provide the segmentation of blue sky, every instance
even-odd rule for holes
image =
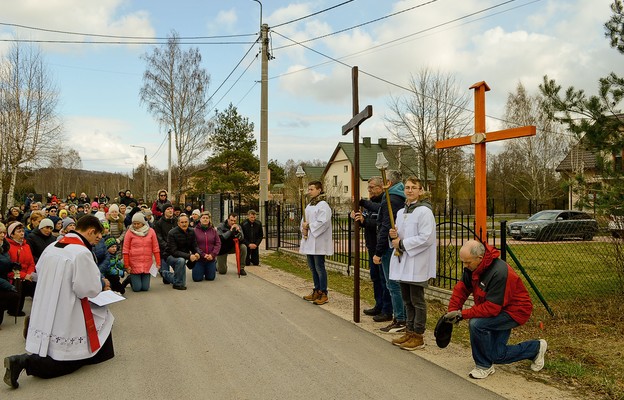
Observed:
[[[533,93],[546,73],[565,87],[572,85],[595,94],[598,78],[612,71],[623,75],[622,56],[608,46],[602,25],[609,17],[611,0],[518,0],[509,2],[486,0],[391,1],[356,0],[298,22],[286,23],[339,4],[345,0],[288,1],[263,0],[263,19],[270,27],[274,60],[269,62],[269,158],[279,160],[328,160],[338,141],[352,140],[339,132],[351,115],[350,65],[404,87],[412,76],[424,68],[452,74],[466,92],[473,83],[484,80],[492,87],[486,98],[486,114],[502,118],[507,94],[521,82]],[[128,172],[142,162],[143,150],[129,145],[146,147],[149,163],[163,170],[167,165],[165,134],[140,104],[138,94],[146,63],[139,57],[152,49],[153,45],[88,43],[97,39],[0,25],[0,52],[5,52],[13,38],[37,40],[75,40],[75,44],[38,43],[59,89],[59,111],[64,123],[65,140],[59,144],[79,150],[85,169]],[[98,1],[62,0],[51,2],[27,0],[4,2],[0,22],[53,30],[92,34],[164,38],[174,29],[180,36],[251,35],[219,40],[241,44],[197,44],[212,80],[209,92],[214,94],[213,108],[222,110],[231,102],[254,124],[257,138],[260,128],[260,73],[259,44],[255,46],[220,90],[214,93],[246,53],[259,30],[260,6],[253,0],[208,1],[182,0],[174,3],[157,0],[102,0]],[[384,121],[390,96],[409,96],[409,92],[360,73],[360,106],[373,105],[375,115],[361,127],[361,136],[389,137]],[[417,6],[422,6],[367,25],[305,43],[309,48],[346,63],[347,67],[301,46],[282,47],[297,41],[315,38]],[[496,119],[487,119],[490,131],[499,128]]]

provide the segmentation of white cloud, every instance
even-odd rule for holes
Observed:
[[[217,13],[216,17],[208,22],[208,31],[212,34],[217,34],[227,32],[232,32],[235,28],[235,26],[238,21],[238,17],[237,13],[235,9],[231,9],[227,10],[222,10]]]

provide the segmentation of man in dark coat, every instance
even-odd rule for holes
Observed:
[[[247,247],[244,243],[244,235],[240,227],[237,223],[237,214],[231,213],[226,220],[221,223],[217,228],[217,229],[221,243],[220,251],[217,257],[217,268],[219,274],[227,274],[227,255],[235,253],[235,238],[239,240],[240,259],[242,264],[247,256]],[[248,275],[241,264],[240,275],[244,276]]]
[[[172,282],[164,278],[164,273],[169,272],[169,266],[167,263],[167,258],[169,254],[167,252],[167,241],[169,232],[177,226],[177,221],[173,216],[173,207],[171,203],[164,203],[161,208],[162,217],[154,225],[154,230],[157,236],[161,258],[161,275],[163,275],[163,283],[168,284]]]
[[[259,265],[259,247],[263,239],[263,231],[262,224],[256,220],[257,214],[255,210],[249,210],[248,212],[247,219],[242,223],[241,227],[247,248],[247,256],[245,260],[245,266],[254,265]]]
[[[194,231],[193,229],[189,229],[189,217],[185,215],[181,215],[178,220],[178,226],[169,231],[167,239],[167,263],[174,268],[174,272],[163,272],[163,279],[167,280],[173,283],[173,288],[179,290],[186,290],[186,272],[185,268],[188,262],[191,270],[194,264],[200,257],[200,253]]]
[[[36,263],[46,247],[50,244],[56,242],[56,237],[53,236],[52,233],[54,226],[52,220],[48,218],[44,218],[40,223],[37,229],[33,230],[26,240],[30,246],[31,250],[35,263]]]

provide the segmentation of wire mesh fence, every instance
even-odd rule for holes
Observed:
[[[522,277],[534,301],[536,318],[545,318],[548,314],[568,318],[573,317],[584,304],[616,300],[624,291],[624,230],[618,230],[613,218],[605,217],[595,219],[586,214],[567,210],[553,210],[557,212],[541,211],[548,214],[543,220],[506,221],[507,215],[489,216],[487,236],[489,243],[501,250],[501,255]],[[429,283],[440,288],[452,289],[462,275],[463,267],[459,258],[459,250],[466,241],[475,237],[473,217],[452,208],[437,214],[437,278]],[[271,215],[267,217],[267,247],[272,248],[298,249],[301,238],[299,228],[301,213],[297,206],[281,205],[277,214],[275,208],[267,207]],[[348,214],[334,212],[332,218],[334,242],[334,255],[328,259],[352,267],[354,260],[354,225]],[[360,268],[368,269],[368,256],[362,229],[360,235]],[[521,220],[519,216],[514,215],[512,219]],[[279,239],[270,238],[279,233]]]

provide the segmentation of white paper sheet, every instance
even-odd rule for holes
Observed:
[[[110,290],[100,292],[95,298],[89,298],[89,301],[99,306],[102,306],[125,300],[125,298],[117,293]]]

